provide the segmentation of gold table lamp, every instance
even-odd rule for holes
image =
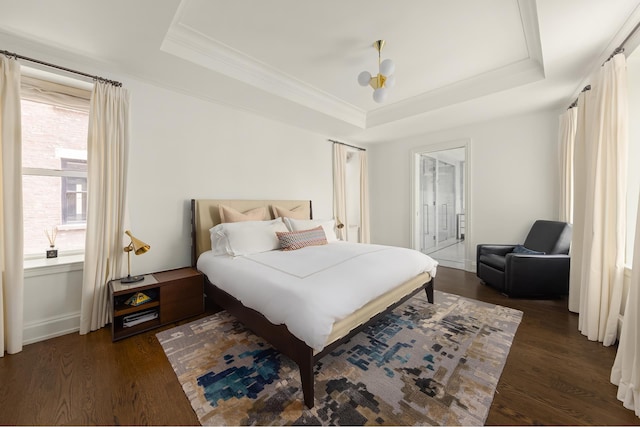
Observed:
[[[131,270],[130,255],[132,250],[136,255],[143,254],[150,250],[150,246],[142,241],[134,237],[128,229],[125,233],[129,236],[131,240],[130,244],[124,247],[124,251],[127,252],[128,258],[128,273],[127,277],[123,278],[120,282],[125,284],[138,282],[144,279],[144,275],[136,276],[131,276]]]

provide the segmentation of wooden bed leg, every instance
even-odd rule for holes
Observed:
[[[301,380],[303,395],[305,405],[310,409],[314,407],[314,363],[313,350],[308,347],[308,354],[305,354],[298,362]]]
[[[432,278],[431,281],[427,283],[425,289],[427,297],[429,303],[433,304],[434,302],[434,281]]]

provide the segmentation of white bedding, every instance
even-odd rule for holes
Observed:
[[[424,272],[429,272],[433,278],[436,274],[437,261],[420,252],[405,248],[366,244],[336,242],[325,245],[308,247],[293,251],[282,251],[278,250],[243,256],[216,256],[210,251],[204,252],[198,259],[197,268],[207,276],[210,282],[239,300],[246,306],[260,312],[273,324],[285,324],[291,333],[319,352],[323,349],[335,322],[347,316],[378,296]]]

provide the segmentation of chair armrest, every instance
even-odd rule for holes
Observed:
[[[478,244],[477,247],[476,266],[480,265],[479,264],[480,256],[483,255],[494,254],[502,256],[507,256],[505,255],[512,252],[516,245],[491,244]]]
[[[510,296],[519,297],[559,296],[568,294],[569,284],[570,255],[541,255],[519,254],[510,253],[505,256],[505,293]]]

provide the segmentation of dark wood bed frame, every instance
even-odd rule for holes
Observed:
[[[374,322],[408,300],[422,290],[424,290],[430,303],[434,303],[434,282],[433,278],[363,324],[353,329],[345,336],[328,345],[320,352],[314,355],[314,350],[303,341],[291,334],[285,325],[275,325],[268,320],[259,312],[243,305],[239,300],[212,284],[205,275],[205,292],[208,301],[227,311],[238,319],[250,330],[270,343],[274,348],[294,361],[298,365],[302,385],[304,402],[308,408],[312,408],[314,404],[314,365],[324,356]],[[196,239],[195,200],[191,200],[192,234],[192,266],[196,268]]]

